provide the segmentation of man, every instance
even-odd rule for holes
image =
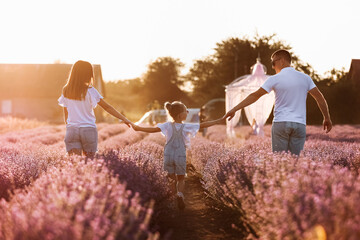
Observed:
[[[237,111],[257,101],[261,96],[274,90],[275,94],[275,99],[274,118],[272,128],[272,152],[290,151],[293,154],[299,155],[304,146],[306,135],[306,100],[308,92],[315,99],[323,115],[323,127],[327,134],[332,127],[330,116],[327,103],[322,94],[309,76],[294,69],[291,65],[291,56],[289,52],[281,49],[274,52],[271,57],[272,67],[277,74],[268,78],[264,84],[256,91],[252,93],[236,106],[225,114],[225,118],[232,119]]]

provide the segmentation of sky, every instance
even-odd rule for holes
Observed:
[[[351,59],[360,59],[360,33],[358,25],[360,21],[360,0],[303,0],[299,1],[285,0],[173,0],[85,0],[8,0],[0,0],[0,63],[51,63],[58,62],[71,64],[80,59],[96,64],[101,64],[103,77],[105,81],[129,79],[139,77],[146,72],[148,64],[160,57],[169,56],[180,59],[185,65],[184,73],[190,68],[194,61],[213,54],[216,44],[231,37],[250,37],[277,34],[277,39],[282,40],[291,46],[293,51],[302,60],[309,63],[321,75],[333,68],[349,70]]]

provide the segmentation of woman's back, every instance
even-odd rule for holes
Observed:
[[[96,121],[95,115],[93,109],[96,107],[99,100],[103,98],[99,93],[94,87],[89,87],[86,95],[84,100],[75,100],[67,98],[62,95],[59,99],[59,105],[66,107],[68,112],[67,125],[69,127],[96,127],[95,121]]]

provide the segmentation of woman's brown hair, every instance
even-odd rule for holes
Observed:
[[[72,66],[68,80],[66,84],[63,88],[63,93],[64,97],[75,100],[81,100],[85,99],[86,94],[89,87],[93,82],[94,76],[93,69],[92,65],[88,62],[79,60]]]

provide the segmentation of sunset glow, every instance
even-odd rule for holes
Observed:
[[[0,63],[50,63],[57,62],[72,63],[80,58],[102,66],[104,80],[130,79],[141,76],[146,70],[147,64],[159,57],[168,56],[178,58],[186,64],[186,69],[190,67],[194,60],[210,55],[216,43],[231,37],[252,37],[257,33],[262,36],[277,33],[278,38],[291,45],[295,53],[304,61],[310,63],[320,75],[334,67],[348,70],[352,58],[360,58],[360,34],[353,26],[360,21],[360,17],[355,11],[360,8],[359,2],[354,0],[336,1],[312,1],[308,0],[295,2],[258,0],[255,4],[252,0],[246,2],[233,0],[221,1],[198,0],[194,1],[157,0],[153,1],[140,0],[132,1],[72,1],[68,0],[56,1],[4,1],[0,3],[1,36],[0,41]]]

